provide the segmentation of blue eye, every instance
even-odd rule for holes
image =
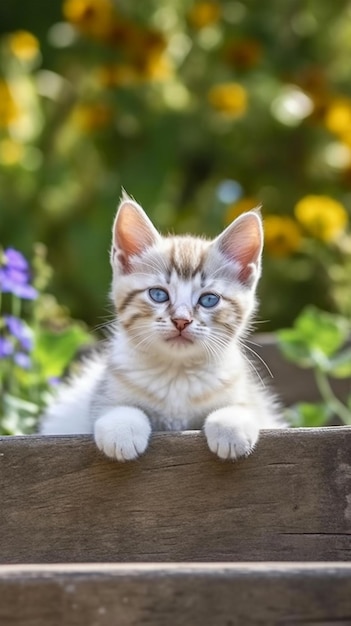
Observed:
[[[165,302],[169,300],[169,296],[166,290],[159,288],[152,288],[150,289],[149,290],[149,295],[152,300],[157,303],[161,303]]]
[[[207,308],[211,308],[217,305],[220,299],[218,295],[210,293],[205,293],[207,294],[204,294],[200,297],[198,302],[204,307]]]

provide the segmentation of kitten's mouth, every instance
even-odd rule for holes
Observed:
[[[170,336],[165,340],[169,343],[173,343],[175,345],[186,345],[193,344],[193,340],[181,333],[174,335]]]

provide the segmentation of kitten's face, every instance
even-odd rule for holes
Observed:
[[[241,227],[235,235],[240,241],[235,245],[245,259],[245,265],[237,258],[230,258],[227,230],[212,243],[195,237],[161,237],[138,205],[126,199],[120,207],[115,224],[115,234],[112,258],[114,277],[112,292],[119,322],[132,344],[145,353],[159,355],[170,360],[187,358],[211,360],[220,356],[236,337],[242,333],[255,305],[254,292],[259,273],[259,260],[262,244],[259,238],[259,253],[254,245],[247,258],[247,237]],[[256,214],[252,214],[256,237],[260,222]]]
[[[130,273],[119,276],[115,299],[118,319],[134,344],[142,351],[161,352],[170,357],[204,355],[213,356],[223,349],[239,331],[252,308],[253,301],[230,277],[228,269],[221,272],[221,265],[210,261],[210,244],[197,238],[164,238],[156,248],[146,252],[132,263]]]

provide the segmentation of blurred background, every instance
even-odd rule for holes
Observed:
[[[231,1],[149,0],[50,0],[14,1],[0,4],[0,242],[3,247],[13,246],[30,258],[36,242],[46,245],[48,261],[54,269],[51,290],[73,315],[96,329],[106,313],[110,278],[109,255],[111,227],[122,186],[141,204],[160,230],[215,235],[242,212],[262,203],[266,235],[264,272],[260,287],[260,332],[288,326],[307,303],[351,316],[351,242],[349,224],[351,201],[351,2],[342,0]]]

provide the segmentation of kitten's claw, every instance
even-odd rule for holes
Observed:
[[[234,460],[249,455],[253,450],[258,439],[258,427],[251,419],[245,419],[244,415],[237,417],[239,411],[243,413],[242,407],[228,407],[212,412],[205,421],[204,430],[208,445],[210,450],[222,459],[230,459]]]
[[[94,436],[97,447],[108,457],[122,461],[134,460],[146,450],[151,432],[151,427],[148,419],[145,414],[141,410],[134,407],[125,406],[127,407],[118,407],[111,410],[96,421],[94,427]]]

